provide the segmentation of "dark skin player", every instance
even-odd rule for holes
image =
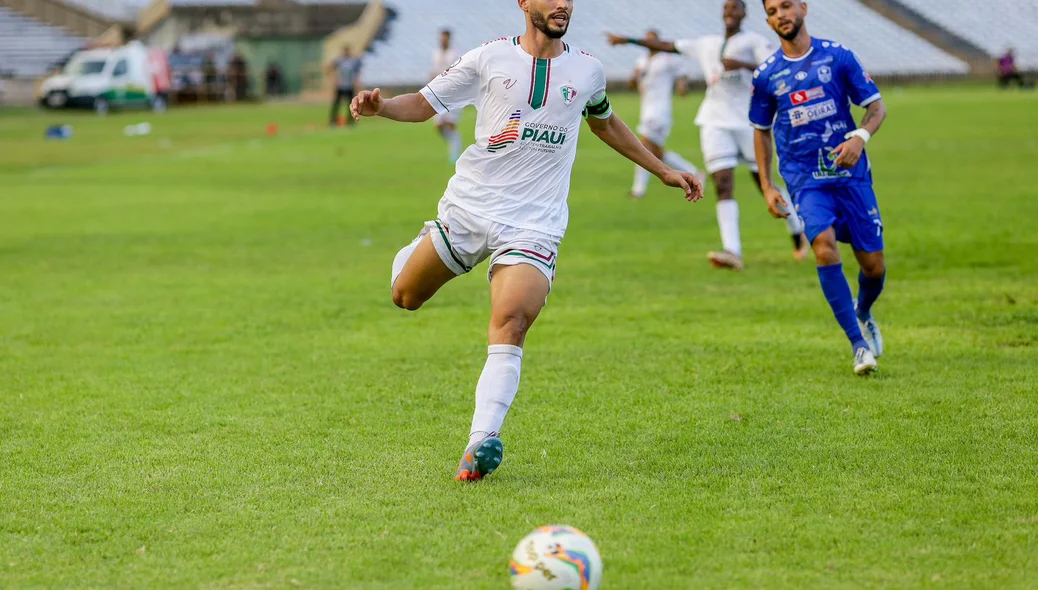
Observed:
[[[741,31],[741,25],[747,15],[745,3],[741,0],[726,0],[723,9],[723,19],[725,26],[725,38],[729,39]],[[649,38],[638,40],[610,34],[608,38],[610,45],[634,44],[655,51],[674,53],[679,53],[673,42]],[[727,169],[716,172],[711,175],[717,194],[718,201],[734,199],[734,169]],[[758,65],[727,58],[721,60],[726,71],[748,70],[752,72]],[[750,172],[754,182],[763,195],[764,193],[760,174],[756,172]],[[807,240],[802,236],[795,236],[797,242],[794,247],[802,247],[801,240]]]

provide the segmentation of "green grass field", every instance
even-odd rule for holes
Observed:
[[[390,261],[434,213],[450,170],[433,127],[369,122],[354,131],[325,131],[323,105],[185,109],[161,117],[0,111],[0,588],[507,588],[507,562],[516,541],[539,524],[568,523],[591,533],[605,558],[605,589],[778,588],[1037,588],[1038,582],[1038,197],[1034,179],[1038,97],[983,89],[886,89],[891,118],[870,148],[887,231],[889,288],[876,308],[888,345],[877,377],[854,378],[849,349],[818,288],[813,263],[793,263],[784,226],[770,218],[743,171],[737,176],[748,270],[739,275],[710,269],[704,254],[719,245],[713,198],[692,206],[656,183],[643,203],[626,200],[632,167],[584,132],[571,199],[571,228],[562,248],[556,287],[527,344],[522,387],[504,432],[507,454],[501,470],[477,486],[451,480],[467,436],[475,383],[485,358],[488,291],[483,267],[451,284],[417,314],[400,311],[389,300]],[[672,147],[700,161],[692,98],[681,100]],[[70,142],[45,142],[44,127],[59,121],[75,126]],[[123,138],[122,126],[148,119],[155,127],[150,137]],[[617,110],[631,122],[638,108],[633,98],[617,97]],[[280,136],[266,137],[269,122],[279,123]]]

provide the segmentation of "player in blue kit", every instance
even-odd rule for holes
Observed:
[[[853,52],[835,42],[811,38],[804,24],[809,6],[800,0],[763,0],[769,25],[781,37],[781,49],[755,69],[750,115],[751,124],[756,128],[755,148],[762,186],[772,216],[786,217],[786,202],[772,181],[773,134],[780,158],[780,171],[788,187],[815,254],[822,291],[852,345],[855,373],[862,376],[875,370],[883,348],[882,336],[870,310],[882,291],[886,275],[882,221],[872,183],[871,166],[864,149],[887,115],[879,90]],[[845,276],[836,242],[850,243],[860,266],[858,298],[856,304]],[[867,108],[860,125],[856,125],[851,110],[851,103]]]

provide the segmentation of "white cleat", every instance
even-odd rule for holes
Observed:
[[[862,347],[855,350],[854,371],[857,376],[864,376],[870,374],[878,369],[878,364],[874,355],[868,348]]]
[[[726,251],[716,252],[710,251],[707,256],[709,261],[715,268],[724,269],[728,269],[741,272],[744,268],[742,257],[733,253]]]
[[[883,352],[883,338],[873,315],[871,313],[869,317],[865,322],[858,318],[858,324],[863,336],[870,347],[875,357],[878,358],[882,356]]]

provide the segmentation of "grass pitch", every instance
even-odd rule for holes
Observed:
[[[709,269],[704,252],[719,245],[712,198],[694,206],[655,183],[644,203],[626,200],[632,167],[584,132],[571,197],[572,225],[561,249],[556,287],[527,344],[522,387],[506,426],[504,467],[481,485],[459,485],[451,480],[470,421],[474,386],[484,359],[488,296],[483,267],[450,285],[416,315],[395,309],[389,299],[390,261],[434,213],[451,170],[431,125],[410,126],[373,120],[350,132],[323,130],[324,107],[297,106],[197,109],[106,117],[11,111],[0,116],[0,587],[477,589],[508,588],[507,562],[516,541],[538,524],[567,523],[591,533],[605,558],[604,588],[1035,588],[1038,581],[1038,198],[1034,178],[1038,105],[1034,96],[977,89],[885,89],[891,118],[870,148],[886,227],[890,280],[876,311],[888,343],[878,376],[854,378],[848,345],[825,304],[811,263],[794,264],[783,224],[770,219],[744,171],[737,178],[748,270],[737,275]],[[696,99],[684,99],[670,147],[701,161],[693,115]],[[45,142],[44,127],[59,121],[75,126],[70,142]],[[147,119],[155,126],[149,137],[124,138],[122,126]],[[633,123],[637,102],[618,96],[616,109]]]

